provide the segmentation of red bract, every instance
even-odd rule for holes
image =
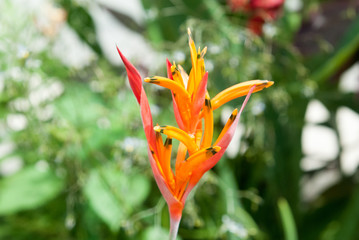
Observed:
[[[253,80],[237,84],[221,92],[211,99],[207,91],[208,72],[205,72],[204,59],[206,48],[197,51],[189,30],[189,44],[191,53],[192,69],[189,75],[180,67],[167,61],[168,78],[159,76],[143,79],[148,82],[170,89],[172,94],[174,113],[178,127],[168,126],[153,126],[152,118],[148,101],[142,85],[142,78],[136,69],[123,55],[117,47],[117,49],[126,68],[131,88],[140,106],[142,121],[148,143],[148,154],[152,170],[157,184],[168,205],[171,220],[170,239],[175,239],[185,202],[188,195],[203,175],[217,163],[227,148],[232,138],[241,113],[251,94],[271,86],[273,82],[265,80]],[[247,95],[239,112],[235,109],[217,139],[213,144],[213,111],[228,101]],[[174,172],[171,167],[172,137],[180,141],[177,152]],[[168,136],[163,143],[162,134]]]
[[[281,8],[284,3],[284,0],[229,0],[228,3],[230,7],[233,12],[244,12],[249,14],[249,19],[247,25],[248,29],[249,29],[254,33],[258,35],[262,34],[262,28],[264,23],[275,20],[280,12]]]
[[[253,8],[259,8],[268,9],[277,8],[281,6],[284,2],[284,0],[251,0],[250,2],[250,6]]]

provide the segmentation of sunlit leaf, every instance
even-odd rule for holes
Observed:
[[[145,230],[142,235],[141,240],[154,240],[152,239],[161,240],[167,240],[168,238],[168,231],[160,227],[150,227]]]
[[[283,198],[282,198],[278,200],[278,204],[280,215],[281,217],[285,235],[285,239],[288,240],[296,240],[298,239],[297,234],[295,222],[289,205],[287,201]]]
[[[0,214],[11,214],[19,211],[33,209],[39,207],[55,197],[63,190],[64,182],[60,179],[50,170],[40,170],[34,167],[28,167],[13,175],[3,179],[0,182]]]
[[[110,228],[114,232],[118,230],[121,225],[136,208],[138,206],[144,201],[148,194],[150,187],[148,179],[144,176],[139,174],[135,174],[127,175],[117,169],[108,167],[103,167],[105,168],[96,169],[91,172],[88,180],[85,186],[85,194],[88,199],[91,206],[95,212]]]

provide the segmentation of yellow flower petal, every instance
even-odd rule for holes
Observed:
[[[265,88],[267,88],[273,85],[274,83],[273,81],[263,80],[250,80],[252,81],[248,81],[237,84],[224,90],[215,96],[211,101],[213,109],[214,110],[216,109],[225,103],[226,103],[236,98],[247,95],[252,86],[256,85],[255,89],[254,89],[253,93],[256,92],[260,91]]]
[[[179,83],[185,90],[184,80],[183,82],[182,76],[179,70],[176,66],[175,64],[171,66],[171,70],[172,76],[175,82]]]
[[[216,146],[208,148],[202,149],[198,151],[192,155],[185,161],[181,162],[178,166],[178,170],[176,167],[176,185],[175,192],[177,197],[180,199],[185,189],[193,170],[197,168],[200,164],[208,159],[220,151],[221,147],[217,146]]]
[[[204,122],[205,126],[204,133],[201,145],[201,148],[206,148],[210,146],[211,146],[213,135],[213,112],[211,104],[211,101],[207,93],[205,100],[204,109],[203,107],[204,118]]]
[[[174,174],[171,168],[171,158],[172,144],[172,140],[171,138],[167,138],[164,144],[164,147],[162,155],[162,160],[161,162],[164,175],[167,180],[168,183],[172,190],[174,190],[175,186]]]
[[[174,138],[185,144],[188,150],[191,154],[197,151],[198,150],[198,146],[196,145],[194,140],[194,136],[191,136],[184,131],[178,128],[170,126],[155,126],[154,129],[157,132],[163,133],[169,137]]]
[[[171,90],[176,94],[180,95],[186,98],[186,99],[190,99],[190,96],[183,86],[182,86],[178,83],[168,78],[156,76],[155,76],[151,78],[145,78],[144,81],[150,83],[151,83],[167,88]]]
[[[234,110],[228,120],[221,132],[219,136],[214,144],[215,145],[219,144],[218,143],[226,132],[227,132],[229,128],[232,124],[237,116],[238,112],[238,109],[234,109]]]

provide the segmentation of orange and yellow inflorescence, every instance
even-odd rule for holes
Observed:
[[[210,158],[222,148],[216,145],[226,132],[236,117],[239,110],[235,109],[219,136],[213,144],[213,111],[225,103],[236,98],[247,95],[251,88],[254,87],[253,92],[259,91],[272,85],[273,81],[261,80],[255,80],[249,81],[235,85],[221,92],[211,99],[206,90],[208,75],[205,71],[204,56],[206,53],[207,48],[196,50],[195,44],[192,38],[189,30],[189,42],[192,66],[189,76],[180,65],[176,66],[176,64],[171,65],[168,63],[169,72],[168,77],[159,77],[145,78],[145,82],[152,83],[170,89],[173,95],[175,115],[179,128],[168,126],[155,126],[156,136],[156,144],[160,154],[156,154],[152,151],[155,160],[163,178],[165,179],[171,192],[178,200],[182,199],[185,190],[193,171],[199,167],[203,162]],[[172,171],[171,166],[172,137],[180,141],[177,153],[175,168],[175,172]],[[168,135],[164,145],[160,134]],[[186,159],[187,151],[189,156]]]
[[[261,80],[252,80],[237,84],[221,92],[211,99],[207,91],[208,74],[205,70],[204,58],[207,48],[196,50],[195,44],[191,36],[190,30],[188,30],[192,67],[188,75],[180,65],[172,64],[167,60],[167,77],[156,76],[144,79],[144,81],[164,87],[171,90],[174,114],[178,127],[168,126],[153,126],[152,117],[146,94],[142,85],[142,79],[138,71],[123,55],[118,48],[118,51],[125,65],[132,90],[140,106],[142,121],[148,143],[148,151],[151,167],[157,184],[168,205],[171,219],[170,239],[175,239],[185,202],[189,193],[198,182],[205,172],[212,168],[219,160],[228,146],[232,138],[241,113],[251,94],[273,85],[273,81]],[[247,96],[240,110],[235,109],[216,140],[213,140],[213,111],[225,103],[241,96]],[[172,139],[177,139],[179,143],[174,168],[171,167],[172,151]],[[163,143],[162,135],[167,135],[166,139]]]

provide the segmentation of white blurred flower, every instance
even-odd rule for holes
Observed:
[[[21,114],[8,114],[6,119],[8,127],[13,130],[16,131],[20,131],[26,128],[28,123],[28,121],[25,115]]]
[[[14,174],[20,170],[24,166],[23,161],[20,157],[14,156],[15,157],[10,157],[5,159],[1,161],[0,166],[0,175],[5,176],[9,176]]]

